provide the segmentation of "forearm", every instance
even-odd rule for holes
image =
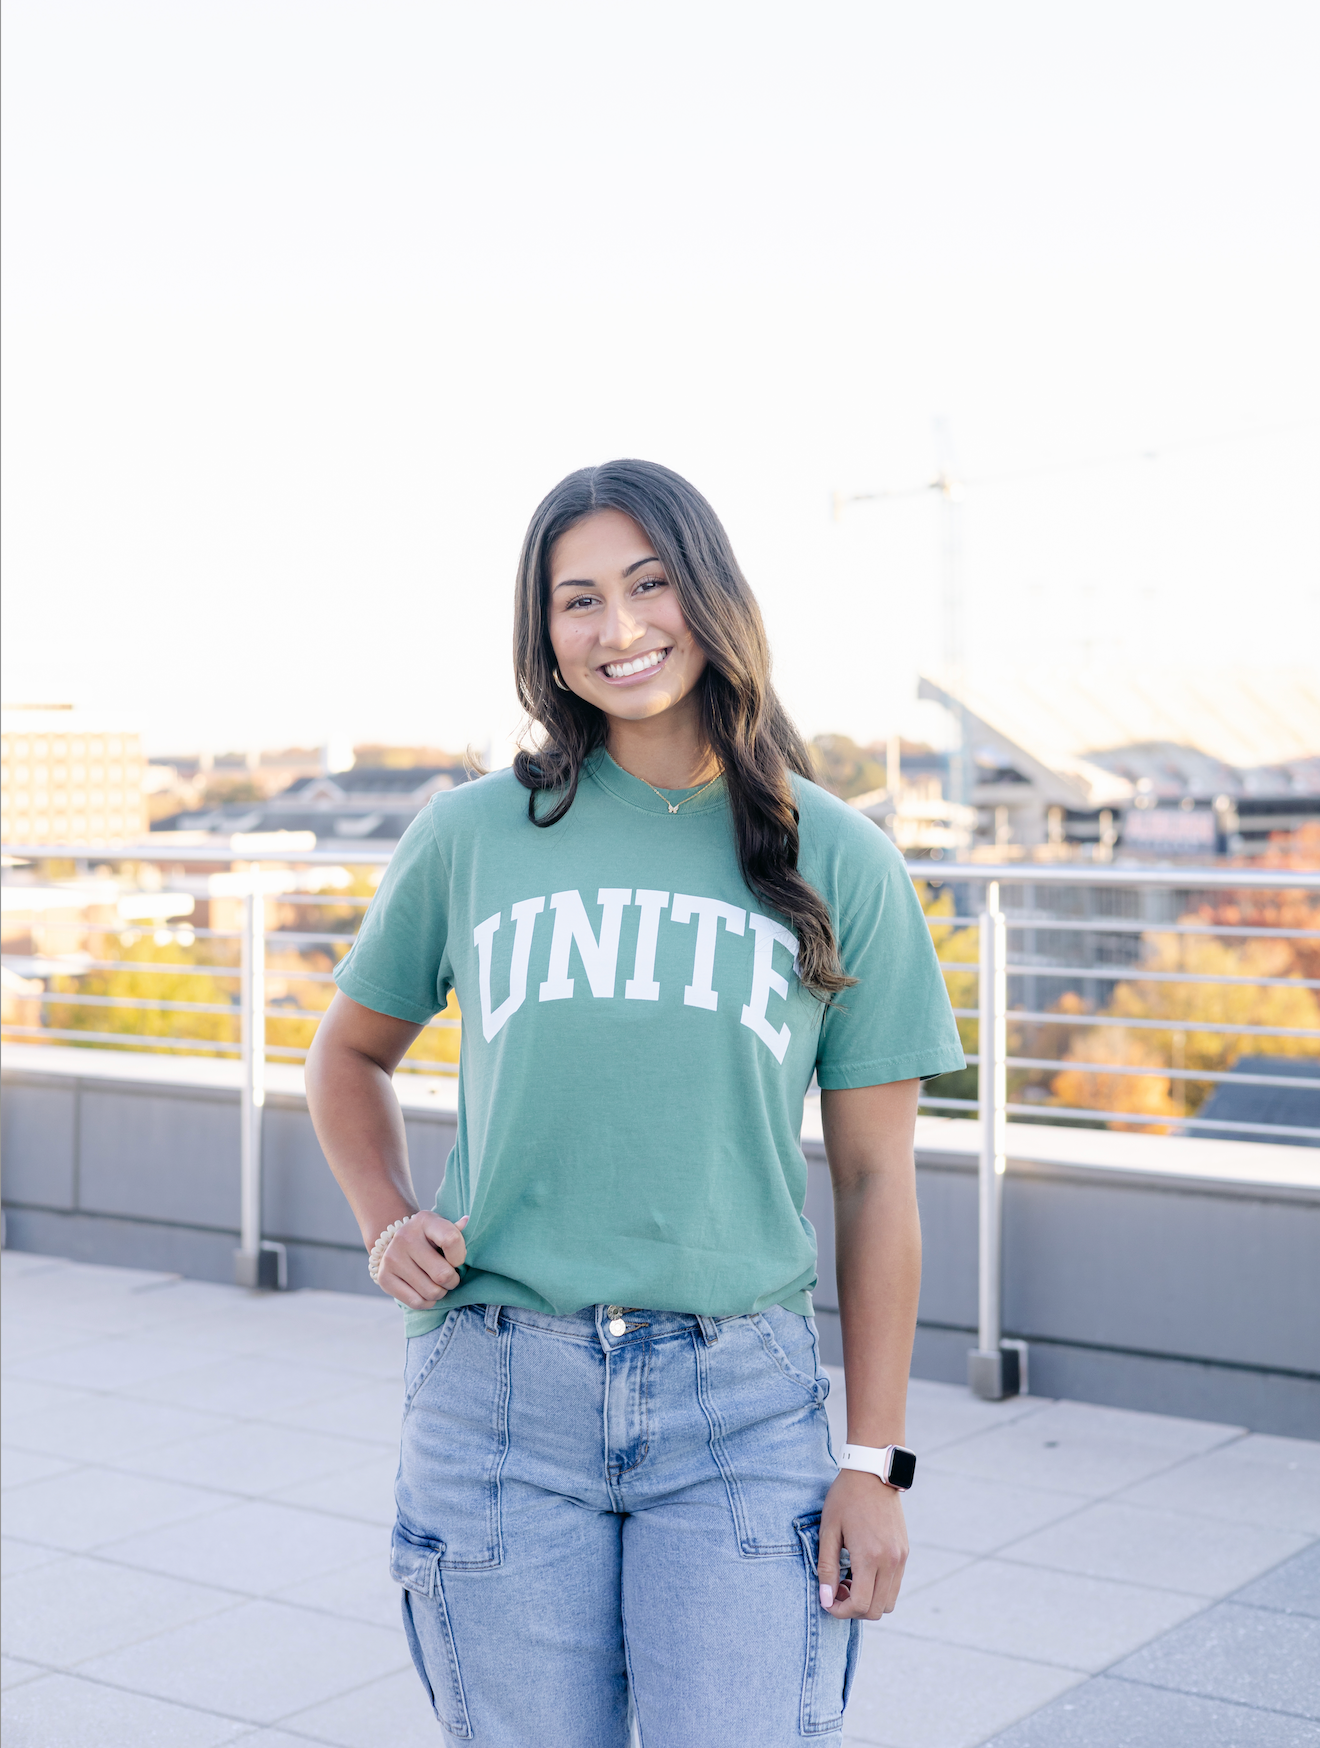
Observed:
[[[418,1204],[411,1177],[403,1118],[388,1068],[323,1025],[306,1063],[305,1080],[309,1111],[322,1150],[357,1219],[364,1242],[369,1248],[386,1226],[417,1210]]]
[[[921,1276],[921,1234],[911,1172],[865,1172],[835,1185],[836,1271],[844,1354],[849,1442],[874,1447],[905,1443],[905,1406]]]

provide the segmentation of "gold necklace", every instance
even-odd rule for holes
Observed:
[[[661,791],[645,779],[641,779],[666,805],[670,815],[677,814],[681,807],[698,798],[717,782],[724,775],[721,770],[708,783],[676,803],[671,802]]]

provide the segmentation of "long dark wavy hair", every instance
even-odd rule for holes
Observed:
[[[799,822],[789,773],[814,781],[807,749],[772,688],[770,652],[759,608],[734,556],[727,534],[709,503],[683,477],[655,463],[624,459],[578,470],[561,481],[536,508],[524,540],[516,585],[514,652],[516,681],[521,704],[545,737],[534,751],[521,750],[513,763],[517,778],[529,791],[528,818],[545,828],[564,818],[574,802],[584,761],[606,742],[607,719],[597,707],[554,682],[555,659],[549,633],[549,568],[553,545],[567,530],[596,512],[615,509],[631,517],[646,534],[676,594],[686,624],[707,660],[699,685],[703,734],[723,772],[735,831],[740,868],[748,887],[788,920],[799,941],[798,968],[802,983],[824,1001],[855,981],[842,970],[828,906],[798,870]],[[546,811],[538,810],[537,794],[558,790],[558,799]]]

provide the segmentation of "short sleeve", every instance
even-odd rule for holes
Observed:
[[[448,871],[436,840],[430,804],[418,813],[402,837],[350,951],[333,971],[338,988],[365,1008],[422,1025],[445,1007],[450,987],[448,952]]]
[[[859,981],[839,993],[823,1018],[817,1060],[817,1079],[823,1089],[848,1089],[912,1078],[924,1078],[964,1068],[965,1061],[944,980],[921,906],[905,866],[895,857],[892,865],[839,925],[840,957],[845,970]]]

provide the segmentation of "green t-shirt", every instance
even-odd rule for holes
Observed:
[[[800,812],[800,870],[828,903],[845,969],[859,980],[826,1009],[794,976],[796,937],[742,881],[723,782],[672,815],[659,795],[599,751],[587,762],[573,807],[558,825],[537,828],[527,818],[528,791],[506,770],[436,796],[407,829],[336,982],[362,1006],[415,1023],[429,1021],[455,989],[463,1016],[456,1140],[436,1206],[449,1220],[470,1214],[463,1280],[434,1311],[408,1313],[408,1334],[425,1333],[457,1305],[497,1302],[562,1315],[599,1302],[723,1316],[779,1305],[808,1315],[817,1266],[814,1230],[802,1215],[808,1172],[799,1141],[804,1099],[814,1071],[822,1088],[852,1088],[961,1069],[964,1057],[926,924],[902,857],[873,822],[812,783],[793,778]]]

